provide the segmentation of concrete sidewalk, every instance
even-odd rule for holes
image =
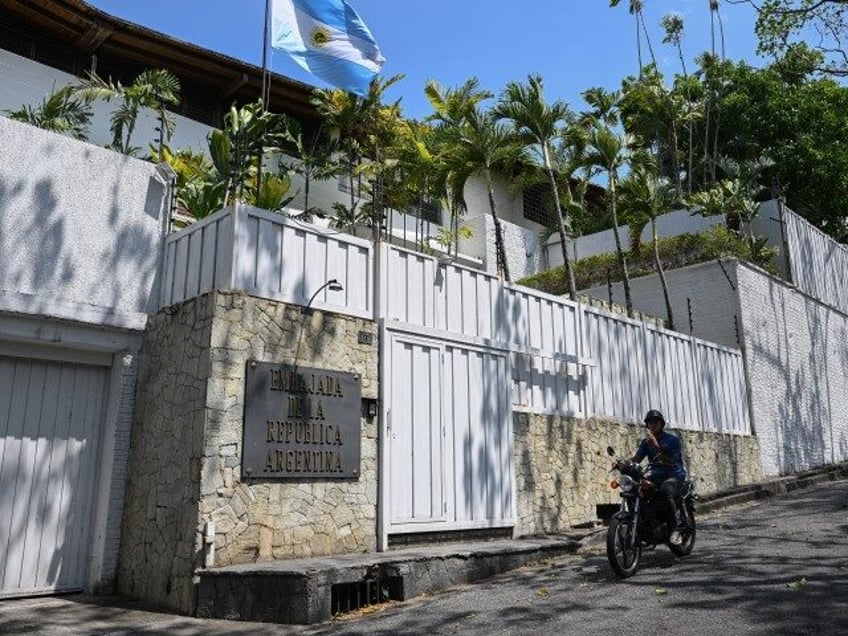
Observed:
[[[317,623],[328,620],[345,601],[356,606],[355,594],[377,594],[376,601],[405,599],[490,577],[494,574],[581,550],[581,546],[597,546],[604,536],[603,527],[582,529],[562,536],[431,545],[379,553],[249,564],[199,572],[198,618],[179,616],[113,597],[63,596],[0,601],[0,634],[303,634],[310,628],[258,622]],[[831,481],[848,479],[848,462],[776,479],[699,498],[697,509],[700,515]]]

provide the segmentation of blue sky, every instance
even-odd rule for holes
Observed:
[[[530,72],[543,75],[547,97],[565,99],[576,111],[584,107],[580,93],[592,86],[617,89],[622,78],[638,71],[634,22],[625,0],[614,10],[603,0],[350,0],[377,40],[387,60],[383,75],[406,74],[406,78],[387,92],[390,100],[400,99],[406,116],[423,117],[431,111],[422,91],[425,81],[431,78],[447,86],[458,86],[471,76],[479,77],[481,86],[498,93],[509,80],[523,80]],[[264,0],[87,0],[107,13],[245,61],[261,65]],[[710,48],[710,23],[709,0],[645,0],[645,16],[660,68],[669,74],[680,70],[676,49],[662,42],[661,16],[674,12],[685,17],[684,59],[691,71],[696,55]],[[733,60],[745,59],[757,67],[764,63],[755,55],[754,14],[750,6],[721,3],[727,56]],[[300,69],[283,52],[273,51],[270,66],[276,72],[316,86],[326,85]]]

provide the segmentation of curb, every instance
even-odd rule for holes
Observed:
[[[793,491],[824,483],[836,481],[848,478],[848,462],[843,463],[803,472],[798,474],[775,478],[722,492],[699,497],[696,503],[696,511],[703,513],[714,512],[731,506],[783,495]]]

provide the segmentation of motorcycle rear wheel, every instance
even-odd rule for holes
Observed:
[[[641,556],[641,545],[638,538],[633,542],[633,534],[636,530],[631,519],[614,517],[611,521],[607,533],[607,554],[609,562],[614,572],[621,578],[627,578],[635,574],[638,568]]]
[[[682,506],[681,512],[683,516],[684,527],[679,530],[683,540],[680,545],[669,544],[670,550],[677,556],[688,556],[692,551],[695,543],[696,533],[694,509],[690,501],[686,505]]]

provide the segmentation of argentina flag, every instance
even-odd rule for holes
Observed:
[[[343,0],[271,0],[271,47],[285,51],[304,69],[336,87],[341,88],[362,96],[367,94],[371,80],[380,71],[385,60],[368,28],[351,6]]]

